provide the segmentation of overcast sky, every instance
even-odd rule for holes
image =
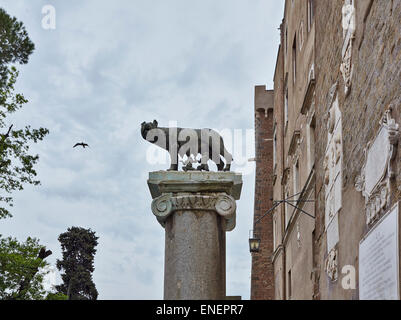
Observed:
[[[157,119],[162,127],[175,120],[180,127],[242,130],[244,141],[246,131],[254,128],[254,85],[266,85],[271,88],[279,42],[279,27],[283,14],[284,0],[202,0],[120,0],[116,1],[96,0],[43,1],[39,0],[0,0],[0,6],[24,23],[36,48],[27,65],[19,67],[18,91],[24,93],[29,102],[12,120],[15,127],[29,125],[49,128],[51,134],[31,151],[41,156],[37,169],[42,185],[15,194],[15,206],[12,210],[13,218],[0,221],[0,234],[16,236],[20,241],[29,236],[36,237],[54,253],[47,260],[53,264],[62,255],[57,236],[71,226],[90,228],[99,236],[95,265],[94,280],[99,292],[99,299],[163,299],[164,231],[150,211],[151,199],[146,181],[149,172],[168,168],[169,164],[151,164],[145,160],[149,144],[140,137],[140,123]],[[244,173],[244,184],[241,199],[238,203],[236,229],[227,235],[227,295],[240,295],[249,300],[251,261],[248,245],[248,233],[252,226],[254,187],[254,163],[238,164],[232,170]],[[56,8],[56,30],[47,30],[42,27],[42,7],[49,4]],[[72,149],[73,144],[84,141],[91,145],[89,149]],[[254,156],[253,144],[249,155],[244,152],[243,158]]]

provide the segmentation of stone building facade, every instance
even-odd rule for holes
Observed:
[[[266,265],[260,272],[261,263],[253,257],[251,298],[282,299],[400,299],[400,230],[398,204],[401,199],[401,145],[400,141],[401,105],[401,0],[286,0],[284,16],[280,29],[281,41],[277,58],[273,91],[265,91],[274,96],[266,104],[266,126],[271,111],[271,128],[260,125],[260,106],[255,109],[257,177],[255,188],[255,222],[263,210],[275,207],[272,214],[255,224],[254,229],[261,230],[262,245],[259,254]],[[268,179],[261,181],[258,172],[262,172]],[[266,154],[266,148],[273,155],[272,162]]]

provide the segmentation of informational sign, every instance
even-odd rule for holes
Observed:
[[[399,207],[397,204],[368,234],[360,243],[359,250],[359,290],[360,300],[400,300],[399,279]]]

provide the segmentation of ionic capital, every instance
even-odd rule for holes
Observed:
[[[235,227],[235,223],[236,203],[233,197],[224,193],[212,194],[174,194],[170,193],[168,194],[164,194],[154,199],[152,203],[152,211],[163,228],[168,217],[176,211],[214,211],[226,220],[226,231],[232,231]]]

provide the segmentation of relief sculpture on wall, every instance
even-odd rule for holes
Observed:
[[[335,282],[338,278],[338,269],[337,258],[338,254],[336,249],[334,248],[329,252],[325,265],[325,270],[327,274],[331,281]]]
[[[342,9],[342,19],[343,37],[344,39],[342,53],[342,62],[340,68],[344,80],[345,92],[346,96],[350,92],[352,75],[352,43],[355,36],[355,9],[354,5],[353,0],[345,0]]]
[[[365,150],[365,162],[360,175],[356,178],[355,185],[357,190],[362,193],[365,199],[366,221],[369,226],[378,219],[381,213],[385,211],[390,203],[391,185],[391,179],[395,177],[395,172],[392,166],[392,162],[396,153],[399,136],[399,126],[391,116],[391,109],[388,109],[380,122],[381,126],[376,136],[367,146]]]
[[[332,102],[335,96],[336,97],[329,110],[328,127],[328,139],[324,163],[325,174],[324,178],[325,190],[325,224],[327,236],[327,251],[330,252],[339,241],[338,226],[338,217],[337,215],[342,206],[342,155],[343,151],[342,144],[342,119],[341,112],[339,108],[338,99],[334,92]]]

